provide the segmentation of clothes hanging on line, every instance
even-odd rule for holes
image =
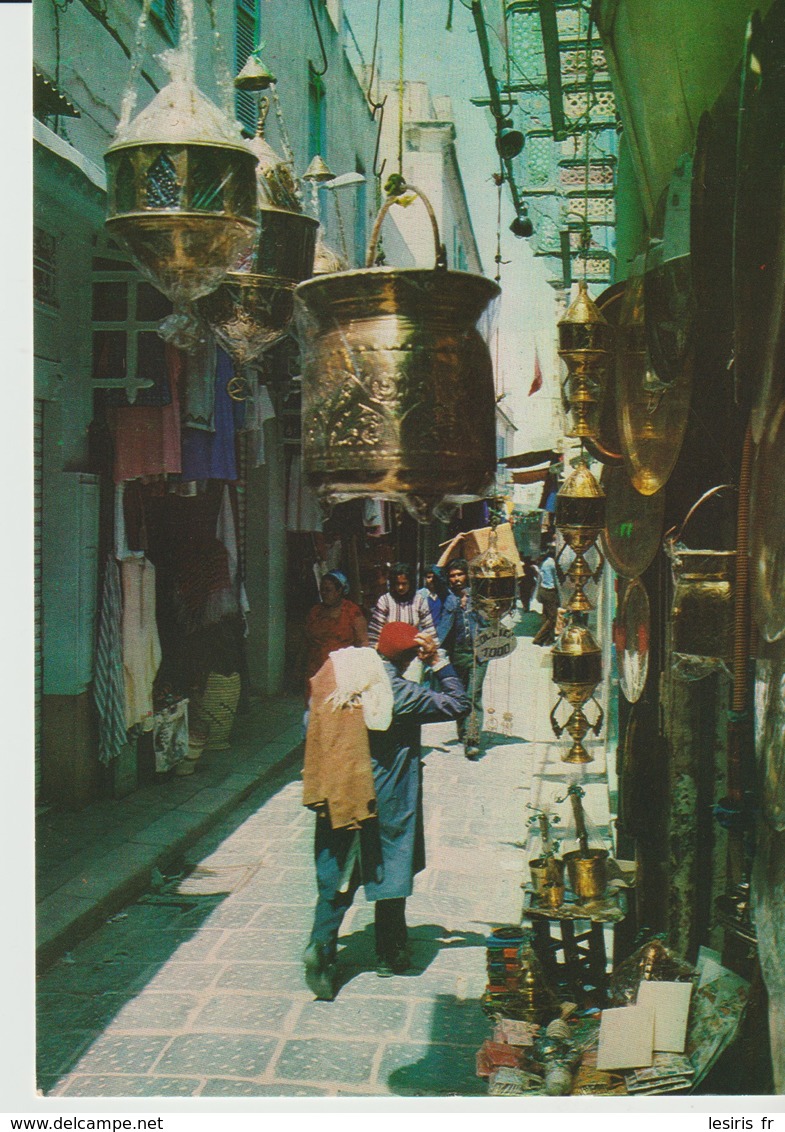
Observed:
[[[118,756],[127,741],[125,685],[121,620],[122,606],[119,569],[115,558],[110,554],[106,561],[100,606],[93,689],[93,696],[98,713],[98,755],[100,763],[107,765]]]
[[[127,558],[121,564],[122,596],[122,651],[125,679],[126,725],[128,729],[138,724],[147,732],[153,728],[153,685],[162,657],[156,619],[155,566],[147,559]]]
[[[168,382],[171,393],[170,404],[162,406],[139,406],[119,407],[109,411],[114,433],[114,483],[150,476],[181,473],[179,384],[182,366],[182,355],[168,344],[165,352]]]

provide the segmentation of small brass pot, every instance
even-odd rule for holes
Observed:
[[[571,887],[580,903],[600,900],[604,896],[607,885],[606,861],[609,855],[606,849],[591,849],[587,853],[580,850],[572,851],[564,855]]]
[[[564,861],[559,858],[539,858],[530,860],[529,865],[532,880],[532,885],[535,896],[540,899],[544,898],[547,892],[546,885],[552,883],[562,884],[564,875]]]

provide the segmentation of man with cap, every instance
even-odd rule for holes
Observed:
[[[310,939],[304,955],[306,983],[318,999],[333,1000],[337,987],[336,950],[340,924],[361,883],[367,899],[375,903],[376,972],[381,978],[402,973],[410,966],[404,903],[412,891],[414,875],[425,867],[422,791],[421,725],[427,723],[459,719],[469,708],[461,682],[432,637],[419,633],[415,625],[390,621],[381,628],[376,649],[351,649],[352,674],[343,678],[341,653],[330,654],[337,673],[337,691],[329,694],[332,731],[319,730],[325,707],[313,701],[307,740],[304,803],[316,809],[315,850],[318,896]],[[344,791],[331,802],[328,788],[310,789],[309,757],[318,767],[347,761],[345,744],[351,732],[355,748],[363,739],[356,734],[357,713],[361,711],[367,725],[367,745],[375,799],[348,810]],[[405,678],[406,669],[418,657],[433,674],[440,687],[436,691]],[[362,780],[362,770],[352,752],[353,768],[349,777],[353,785]],[[357,819],[337,828],[352,812]],[[315,697],[321,684],[314,680]]]

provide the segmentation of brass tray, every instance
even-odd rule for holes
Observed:
[[[661,543],[665,504],[665,494],[661,491],[644,496],[633,487],[624,467],[605,467],[600,482],[606,494],[606,524],[601,536],[602,547],[606,557],[618,575],[629,579],[637,577],[646,570],[656,555]]]
[[[637,578],[625,583],[618,611],[614,631],[617,664],[621,691],[628,702],[633,705],[639,700],[645,688],[648,673],[650,628],[650,606],[647,591],[641,580]]]
[[[752,576],[751,599],[752,614],[759,631],[766,641],[773,642],[785,636],[785,477],[782,472],[785,459],[785,398],[767,425],[756,455],[753,471],[751,526],[751,570]]]
[[[624,460],[618,433],[614,365],[608,366],[607,383],[600,416],[599,434],[594,438],[586,438],[584,442],[587,450],[595,459],[604,464],[621,466]],[[617,327],[627,282],[623,281],[607,287],[595,301],[598,308],[612,326]]]
[[[646,344],[642,262],[639,257],[628,280],[620,320],[616,367],[617,420],[627,472],[633,485],[642,495],[654,495],[667,481],[679,456],[688,421],[694,351],[690,350],[682,367],[667,384],[660,380],[652,367]]]

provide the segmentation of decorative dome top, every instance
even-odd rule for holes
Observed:
[[[605,498],[605,492],[591,471],[587,463],[582,460],[567,478],[557,494],[561,497],[592,498]]]
[[[275,208],[298,213],[303,212],[299,191],[293,172],[291,163],[282,157],[270,146],[265,136],[265,123],[269,107],[268,99],[263,99],[260,106],[257,134],[248,144],[258,159],[257,172],[257,203],[260,208]]]
[[[179,48],[162,54],[161,60],[170,72],[171,80],[135,118],[125,122],[126,114],[122,115],[113,141],[108,152],[125,146],[156,143],[172,145],[183,144],[198,144],[228,147],[249,151],[249,144],[243,138],[238,123],[233,120],[200,91],[193,77],[191,59]]]
[[[563,631],[553,648],[552,652],[576,656],[581,656],[591,653],[601,654],[601,648],[591,632],[587,627],[576,622],[571,622]]]

